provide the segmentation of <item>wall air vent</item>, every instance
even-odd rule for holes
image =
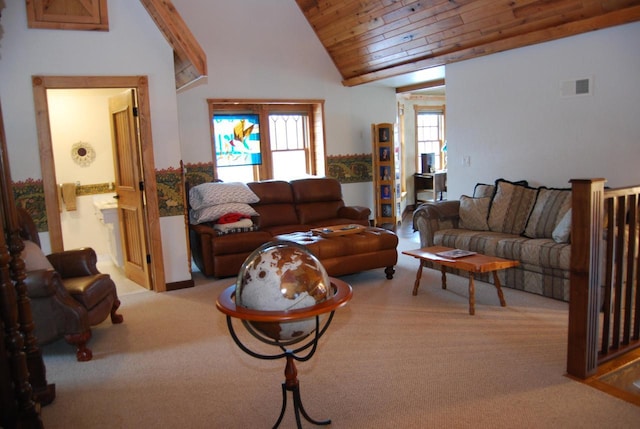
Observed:
[[[569,97],[583,95],[592,95],[592,87],[593,85],[592,78],[583,78],[579,79],[566,81],[561,82],[560,88],[562,97]]]

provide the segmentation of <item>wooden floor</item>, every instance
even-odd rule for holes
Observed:
[[[401,222],[397,226],[395,231],[399,238],[400,239],[413,239],[415,240],[418,236],[418,232],[413,230],[413,221],[412,223],[413,215],[413,210],[411,206],[403,212],[403,213]],[[419,244],[419,238],[418,241]]]

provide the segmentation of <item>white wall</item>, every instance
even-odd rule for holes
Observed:
[[[56,178],[58,184],[66,182],[78,182],[82,185],[114,182],[115,178],[111,134],[109,118],[108,98],[123,91],[125,89],[101,89],[99,90],[49,90],[47,95],[52,144],[56,169]],[[94,161],[89,165],[85,166],[77,164],[71,156],[71,150],[74,144],[80,142],[89,143],[93,148],[96,155]]]
[[[109,0],[108,7],[110,29],[106,32],[32,29],[27,28],[25,1],[7,1],[0,22],[3,31],[0,43],[0,94],[12,176],[13,181],[42,178],[39,161],[34,104],[31,77],[35,75],[67,76],[82,75],[110,76],[115,75],[148,75],[152,131],[156,168],[178,167],[181,158],[178,129],[178,121],[173,58],[173,51],[139,1],[123,0]],[[183,281],[190,278],[183,218],[179,216],[161,218],[161,231],[164,248],[165,277],[167,282]],[[44,249],[49,249],[48,234],[41,234]]]
[[[446,70],[448,162],[448,195],[451,200],[462,194],[470,195],[476,182],[491,183],[500,176],[510,180],[527,179],[533,186],[568,187],[571,178],[604,177],[612,187],[640,184],[640,22],[625,25],[448,65]],[[562,97],[560,91],[561,81],[593,77],[593,95]],[[462,167],[463,156],[470,156],[470,166]]]
[[[371,153],[371,123],[395,122],[395,91],[390,88],[343,87],[338,71],[294,1],[270,0],[215,1],[199,0],[174,0],[173,3],[207,54],[208,62],[208,78],[181,92],[178,97],[180,130],[184,162],[210,162],[212,157],[210,132],[206,98],[287,99],[325,99],[326,155]],[[371,182],[342,185],[344,197],[348,204],[368,206],[373,210],[373,190]]]
[[[115,182],[115,178],[111,134],[109,119],[108,98],[123,91],[123,89],[80,90],[50,90],[47,94],[53,153],[56,167],[56,181],[58,185],[69,182],[84,186]],[[63,239],[66,248],[92,247],[96,251],[99,261],[110,260],[109,244],[107,230],[96,215],[93,195],[76,197],[76,210],[68,211],[66,205],[62,204],[60,216]],[[80,165],[73,161],[71,150],[74,144],[80,141],[90,144],[95,151],[95,159],[90,165]],[[95,195],[102,200],[114,201],[112,193]]]

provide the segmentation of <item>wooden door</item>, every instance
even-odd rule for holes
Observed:
[[[135,90],[131,89],[109,99],[109,107],[114,153],[116,196],[118,200],[118,211],[125,273],[128,278],[150,290],[150,284],[148,264],[148,255],[146,241],[144,183],[141,166],[137,111],[136,96]]]

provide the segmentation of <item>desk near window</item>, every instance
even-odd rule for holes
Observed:
[[[419,201],[435,201],[439,198],[442,201],[444,191],[446,191],[446,186],[447,170],[443,170],[432,173],[414,173],[414,203],[417,205]],[[418,194],[422,192],[426,192],[431,194],[431,198],[424,200],[418,200]]]

